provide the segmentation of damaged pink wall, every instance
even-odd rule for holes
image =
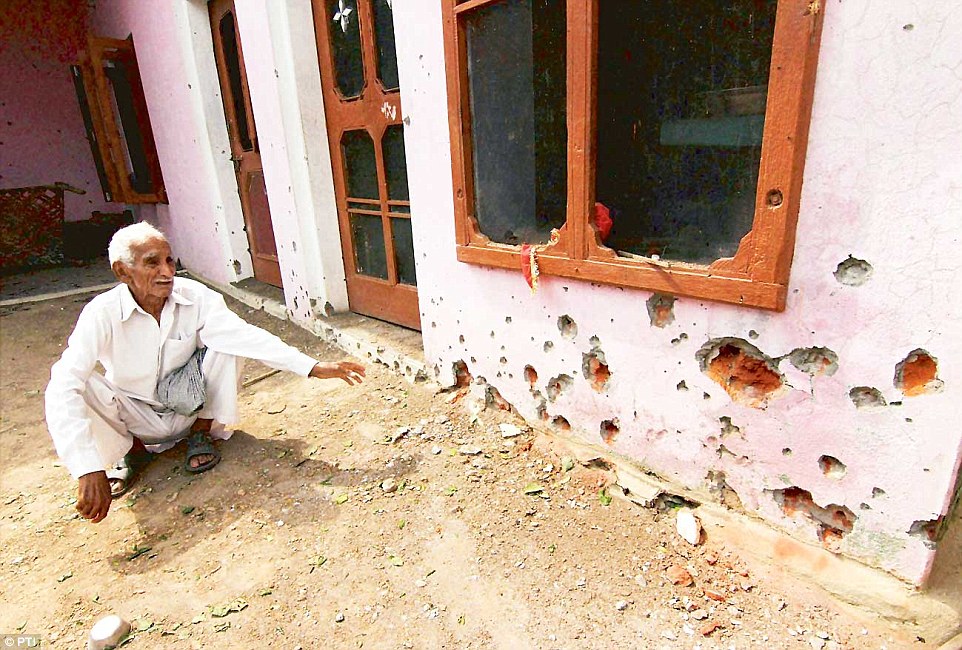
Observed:
[[[520,273],[469,265],[456,261],[444,60],[440,9],[436,0],[411,0],[395,16],[405,115],[411,120],[405,131],[420,290],[425,353],[443,378],[462,360],[476,380],[482,377],[530,421],[570,428],[579,438],[630,457],[668,480],[710,492],[814,544],[820,544],[916,583],[923,583],[934,555],[932,535],[952,498],[962,443],[962,339],[959,335],[962,210],[962,54],[955,35],[962,33],[962,15],[941,3],[831,3],[826,13],[796,249],[786,311],[777,313],[679,297],[662,299],[641,291],[543,276],[541,290],[532,297]]]
[[[125,39],[132,34],[152,129],[170,203],[137,207],[138,216],[157,223],[170,238],[175,255],[190,270],[214,281],[229,282],[250,274],[250,258],[231,252],[247,248],[242,220],[225,218],[231,212],[241,214],[230,162],[226,128],[216,80],[212,48],[204,52],[207,76],[199,78],[192,41],[194,21],[209,31],[206,4],[201,2],[145,3],[134,0],[99,0],[92,19],[92,32],[98,36]]]
[[[87,192],[83,195],[66,192],[65,197],[65,219],[71,221],[90,218],[91,211],[119,211],[118,206],[105,202],[86,135],[69,67],[85,47],[88,13],[86,0],[52,0],[40,3],[26,0],[6,0],[0,4],[0,188],[12,188],[64,182]]]

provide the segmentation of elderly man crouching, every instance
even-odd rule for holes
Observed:
[[[106,518],[112,499],[125,493],[150,452],[160,452],[186,437],[188,446],[184,469],[194,473],[209,470],[221,457],[211,442],[211,423],[229,424],[237,421],[238,360],[250,357],[278,369],[316,378],[339,378],[350,384],[362,381],[364,366],[351,362],[321,363],[282,342],[279,338],[245,321],[228,309],[221,295],[195,281],[175,276],[175,264],[166,236],[145,221],[119,230],[109,243],[108,254],[113,271],[122,284],[94,298],[84,308],[60,360],[54,364],[45,396],[47,425],[59,455],[72,475],[79,480],[77,510],[94,524]],[[104,376],[94,370],[98,362],[105,368]]]

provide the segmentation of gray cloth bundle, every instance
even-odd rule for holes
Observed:
[[[169,409],[181,415],[190,416],[199,412],[204,405],[206,398],[204,379],[201,367],[207,348],[203,347],[197,349],[182,367],[171,372],[159,381],[157,387],[157,399]]]

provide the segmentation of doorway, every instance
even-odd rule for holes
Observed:
[[[349,303],[352,311],[420,330],[411,218],[393,20],[392,0],[312,0],[318,53]]]
[[[255,279],[281,288],[282,282],[259,148],[233,0],[211,0],[208,6],[214,46],[214,51],[230,142],[231,157],[234,167],[252,261]]]

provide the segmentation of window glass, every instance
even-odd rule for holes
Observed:
[[[343,155],[346,165],[347,189],[349,197],[378,200],[380,198],[378,184],[376,159],[373,141],[365,130],[345,131],[341,140]]]
[[[386,178],[388,187],[388,198],[393,201],[405,201],[409,200],[407,172],[403,134],[403,128],[399,125],[391,125],[385,131],[382,143]]]
[[[219,25],[227,74],[229,83],[230,101],[233,108],[238,138],[239,143],[244,151],[251,151],[253,147],[243,91],[241,65],[234,18],[232,13],[228,12],[222,18]],[[232,126],[228,120],[228,126]]]
[[[146,144],[137,117],[131,76],[125,61],[119,60],[104,60],[104,70],[111,93],[111,105],[119,132],[126,170],[133,190],[139,193],[149,193],[153,190],[151,177],[146,155]]]
[[[473,209],[481,231],[494,242],[514,244],[547,242],[551,229],[565,223],[567,163],[565,36],[565,0],[506,0],[471,11],[465,18],[474,192]]]
[[[398,280],[402,284],[416,286],[415,261],[411,220],[407,218],[392,218],[391,220]]]
[[[596,200],[609,208],[614,227],[604,244],[626,255],[659,256],[663,259],[705,264],[734,254],[742,237],[752,230],[777,0],[667,0],[659,2],[600,2],[598,50]]]
[[[399,0],[372,0],[373,6],[375,39],[377,48],[378,70],[378,75],[385,90],[397,90],[399,86],[398,71],[396,53],[392,3]]]
[[[355,256],[356,272],[361,274],[388,280],[387,259],[385,248],[382,221],[379,216],[350,213],[350,218]]]
[[[329,29],[337,89],[344,98],[352,98],[360,96],[364,86],[364,78],[362,48],[356,0],[329,0],[327,4],[328,8],[328,20],[332,21]]]

